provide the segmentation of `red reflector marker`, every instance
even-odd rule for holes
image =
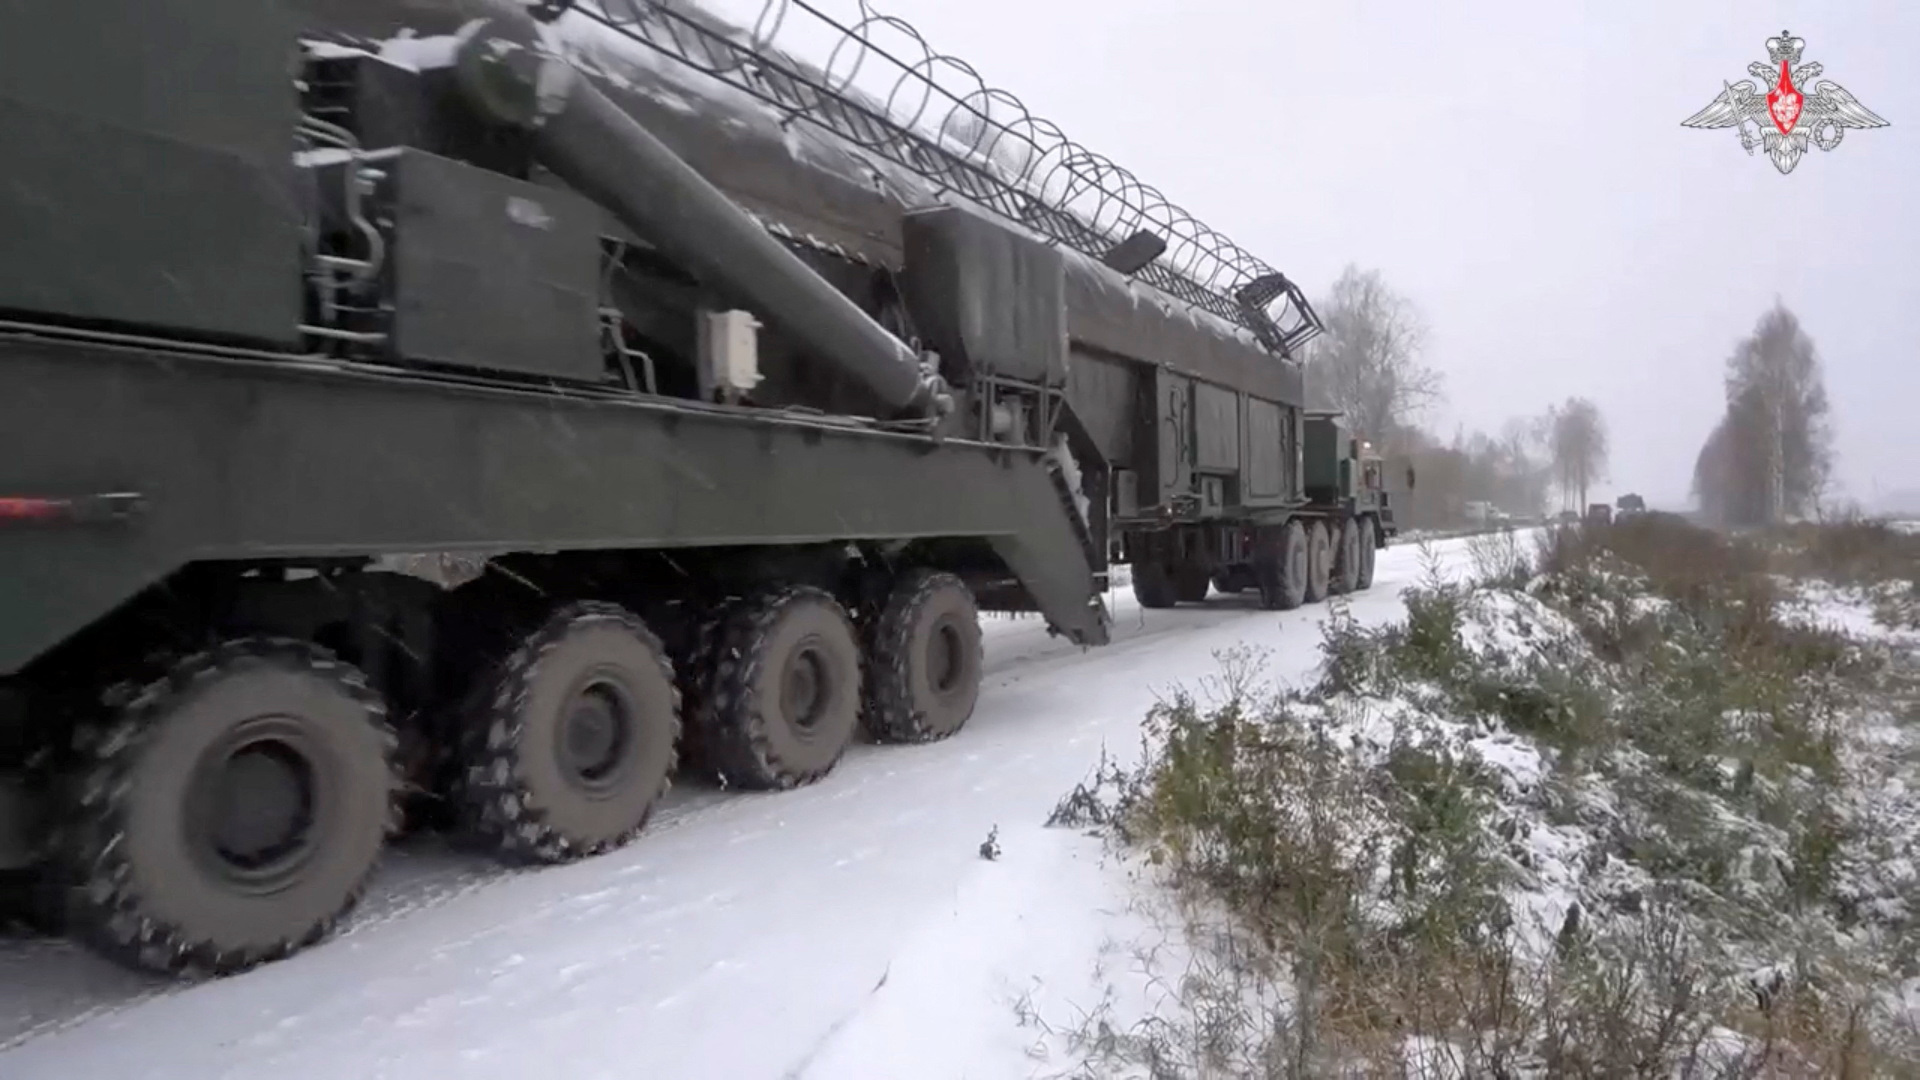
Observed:
[[[64,498],[29,497],[0,497],[0,525],[11,523],[86,523],[126,521],[143,510],[145,502],[140,494],[128,492],[115,493]]]
[[[0,520],[27,521],[41,521],[56,520],[70,515],[74,507],[69,500],[37,498],[0,497]]]

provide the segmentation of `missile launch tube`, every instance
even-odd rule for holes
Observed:
[[[557,176],[607,209],[626,226],[803,346],[817,361],[832,364],[872,392],[897,417],[936,417],[953,406],[939,375],[924,371],[913,351],[807,265],[709,181],[574,69],[546,39],[546,30],[517,8],[495,4],[491,16],[469,22],[460,35],[456,75],[469,103],[490,121],[531,129],[536,157]]]

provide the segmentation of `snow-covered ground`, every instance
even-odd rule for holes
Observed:
[[[1087,652],[1049,638],[1037,619],[990,620],[987,683],[973,722],[957,739],[927,748],[859,747],[820,785],[767,796],[680,789],[644,838],[624,851],[572,866],[506,874],[483,861],[416,846],[397,856],[345,935],[287,961],[237,977],[180,990],[123,972],[57,941],[0,941],[0,1077],[309,1078],[523,1077],[558,1069],[571,1078],[913,1078],[1029,1076],[1034,1032],[1016,1022],[1022,1003],[1070,1018],[1126,973],[1097,974],[1107,943],[1145,925],[1124,907],[1123,870],[1104,859],[1096,839],[1040,825],[1062,794],[1084,778],[1104,747],[1130,760],[1143,716],[1161,691],[1217,672],[1216,651],[1248,643],[1270,649],[1269,671],[1299,680],[1318,664],[1323,605],[1283,614],[1260,611],[1251,600],[1217,597],[1207,606],[1146,613],[1116,592],[1117,641]],[[1375,624],[1401,616],[1400,591],[1422,573],[1416,548],[1382,551],[1375,586],[1350,605],[1356,619]],[[1464,540],[1433,545],[1453,565],[1465,567]],[[1000,858],[982,859],[979,846],[997,826]]]

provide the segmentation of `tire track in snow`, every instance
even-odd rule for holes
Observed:
[[[655,897],[678,890],[658,878],[691,849],[758,849],[770,843],[767,833],[813,817],[844,821],[846,846],[830,863],[837,868],[882,860],[903,825],[940,820],[943,804],[883,804],[885,820],[875,822],[867,796],[909,780],[914,788],[989,793],[1030,768],[1041,738],[1052,754],[1087,741],[1089,723],[1049,725],[1048,711],[1082,668],[1110,683],[1192,634],[1276,622],[1290,644],[1309,633],[1315,649],[1324,605],[1288,613],[1262,611],[1250,597],[1215,597],[1208,605],[1142,613],[1124,585],[1108,597],[1116,621],[1113,643],[1090,651],[1048,636],[1038,618],[988,618],[986,679],[977,720],[952,741],[925,747],[856,746],[826,782],[796,791],[770,794],[723,792],[701,784],[679,783],[642,839],[623,851],[571,866],[515,870],[454,851],[429,836],[398,845],[359,911],[334,941],[257,973],[200,987],[184,987],[120,969],[63,942],[0,938],[0,1075],[17,1075],[4,1059],[16,1051],[88,1024],[110,1041],[120,1013],[154,1010],[188,1016],[193,1002],[244,1001],[245,985],[325,985],[327,968],[356,969],[410,936],[416,922],[440,944],[425,950],[418,964],[447,964],[558,920],[588,924],[624,916],[627,934],[651,926],[669,932],[690,914],[723,912],[738,895],[731,885],[674,901]],[[1398,548],[1383,562],[1376,587],[1353,602],[1371,612],[1398,611],[1397,589],[1419,574],[1412,549]],[[416,997],[404,1014],[424,1025],[446,1022],[442,1011],[471,1003],[469,994]],[[595,962],[575,960],[565,983],[585,994],[596,983]],[[719,980],[743,978],[748,966],[722,958],[712,969]],[[806,827],[771,841],[790,845],[827,842]],[[668,946],[656,944],[609,950],[635,959]],[[752,893],[753,864],[742,861],[733,880]],[[499,978],[518,964],[516,952],[491,967]],[[277,1024],[258,1036],[272,1042]]]

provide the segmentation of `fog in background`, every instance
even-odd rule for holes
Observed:
[[[1432,330],[1425,361],[1446,374],[1447,402],[1420,419],[1445,436],[1458,424],[1489,429],[1579,393],[1600,405],[1611,431],[1611,478],[1594,496],[1637,490],[1658,506],[1685,503],[1696,454],[1723,410],[1723,361],[1778,296],[1799,316],[1819,348],[1832,405],[1837,486],[1865,503],[1920,488],[1920,432],[1909,417],[1920,390],[1920,3],[1460,3],[1192,0],[873,0],[878,10],[910,20],[937,50],[962,57],[999,86],[1320,296],[1348,262],[1375,269],[1420,307]],[[1679,126],[1766,54],[1765,40],[1785,29],[1807,41],[1804,56],[1892,126],[1848,133],[1834,152],[1811,149],[1790,175],[1742,149],[1732,130],[1700,131]]]

